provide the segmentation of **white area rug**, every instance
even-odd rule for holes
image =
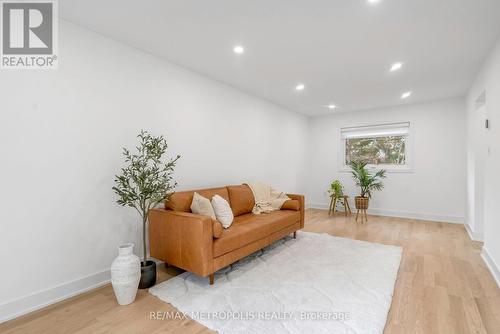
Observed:
[[[149,292],[174,306],[185,315],[220,333],[338,333],[382,333],[387,319],[402,252],[400,247],[390,246],[335,237],[325,234],[298,232],[297,239],[286,238],[216,273],[215,285],[210,287],[207,279],[186,272],[152,288]]]

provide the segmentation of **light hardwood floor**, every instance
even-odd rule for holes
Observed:
[[[403,255],[385,333],[500,333],[500,291],[480,256],[481,244],[470,240],[463,226],[458,225],[385,217],[369,216],[369,222],[364,224],[354,222],[354,215],[345,219],[341,212],[329,217],[326,211],[310,209],[306,215],[306,231],[331,234],[337,236],[404,247]],[[0,333],[213,333],[193,320],[150,320],[150,312],[175,310],[170,306],[144,291],[139,292],[136,302],[128,306],[117,306],[112,289],[109,285],[0,325]],[[159,282],[181,273],[178,269],[159,267]]]

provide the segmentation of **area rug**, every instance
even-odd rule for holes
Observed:
[[[387,319],[402,252],[400,247],[391,246],[335,237],[325,234],[298,232],[297,239],[286,238],[216,273],[214,286],[209,286],[208,278],[203,278],[186,272],[151,288],[149,292],[177,308],[180,312],[161,315],[164,321],[176,317],[188,317],[219,333],[365,333],[382,333]]]

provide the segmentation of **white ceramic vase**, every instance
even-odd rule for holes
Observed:
[[[140,261],[139,257],[134,254],[133,253],[134,244],[130,243],[128,244],[120,245],[118,248],[119,255],[113,262],[111,268],[111,280],[113,288],[118,304],[123,305],[131,304],[135,300],[141,275]]]

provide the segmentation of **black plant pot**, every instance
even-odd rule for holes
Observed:
[[[156,264],[153,260],[149,260],[146,262],[146,266],[143,266],[144,262],[141,262],[141,278],[139,284],[139,289],[146,289],[151,287],[155,285],[156,281]]]

